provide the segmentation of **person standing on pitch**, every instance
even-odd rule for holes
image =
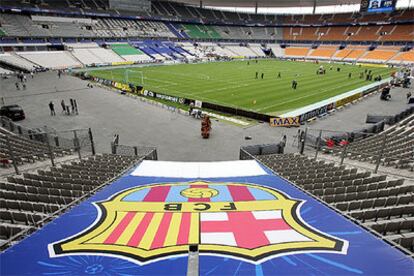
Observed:
[[[256,70],[256,74],[255,79],[258,79],[258,72]]]
[[[51,116],[55,116],[56,114],[54,109],[54,105],[52,101],[50,101],[49,106]]]
[[[264,77],[264,73],[261,74],[261,79],[265,78]]]
[[[281,72],[278,72],[278,74],[277,78],[281,78]]]
[[[74,100],[72,99],[70,99],[71,111],[71,113],[75,113],[75,109]]]
[[[73,99],[74,106],[76,114],[77,116],[79,114],[78,109],[77,103],[76,99]]]
[[[348,75],[349,80],[352,76],[352,73],[350,72]]]
[[[62,113],[65,113],[66,111],[66,106],[64,100],[61,101]]]

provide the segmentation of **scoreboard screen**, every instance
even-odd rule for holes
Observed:
[[[396,0],[362,0],[361,3],[361,12],[391,12],[395,10],[395,8]]]

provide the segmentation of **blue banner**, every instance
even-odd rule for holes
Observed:
[[[260,167],[264,173],[248,175],[248,167],[244,166],[239,177],[235,177],[235,170],[230,171],[232,177],[168,177],[170,172],[165,173],[166,177],[160,177],[160,172],[153,176],[137,167],[90,198],[54,220],[35,233],[0,254],[1,275],[186,275],[189,245],[196,245],[199,251],[200,275],[319,275],[323,274],[330,275],[413,275],[414,260],[297,188],[286,180]],[[212,162],[216,171],[226,166]],[[186,170],[189,166],[183,166],[182,171]]]

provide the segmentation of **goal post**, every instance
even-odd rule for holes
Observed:
[[[124,80],[127,85],[130,81],[131,76],[133,79],[134,77],[139,75],[140,76],[136,78],[138,79],[139,77],[140,81],[140,85],[143,86],[144,84],[144,73],[142,71],[138,71],[126,69],[124,75]]]

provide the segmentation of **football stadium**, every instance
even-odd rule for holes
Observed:
[[[414,0],[21,0],[0,0],[0,275],[255,275],[414,275]]]

